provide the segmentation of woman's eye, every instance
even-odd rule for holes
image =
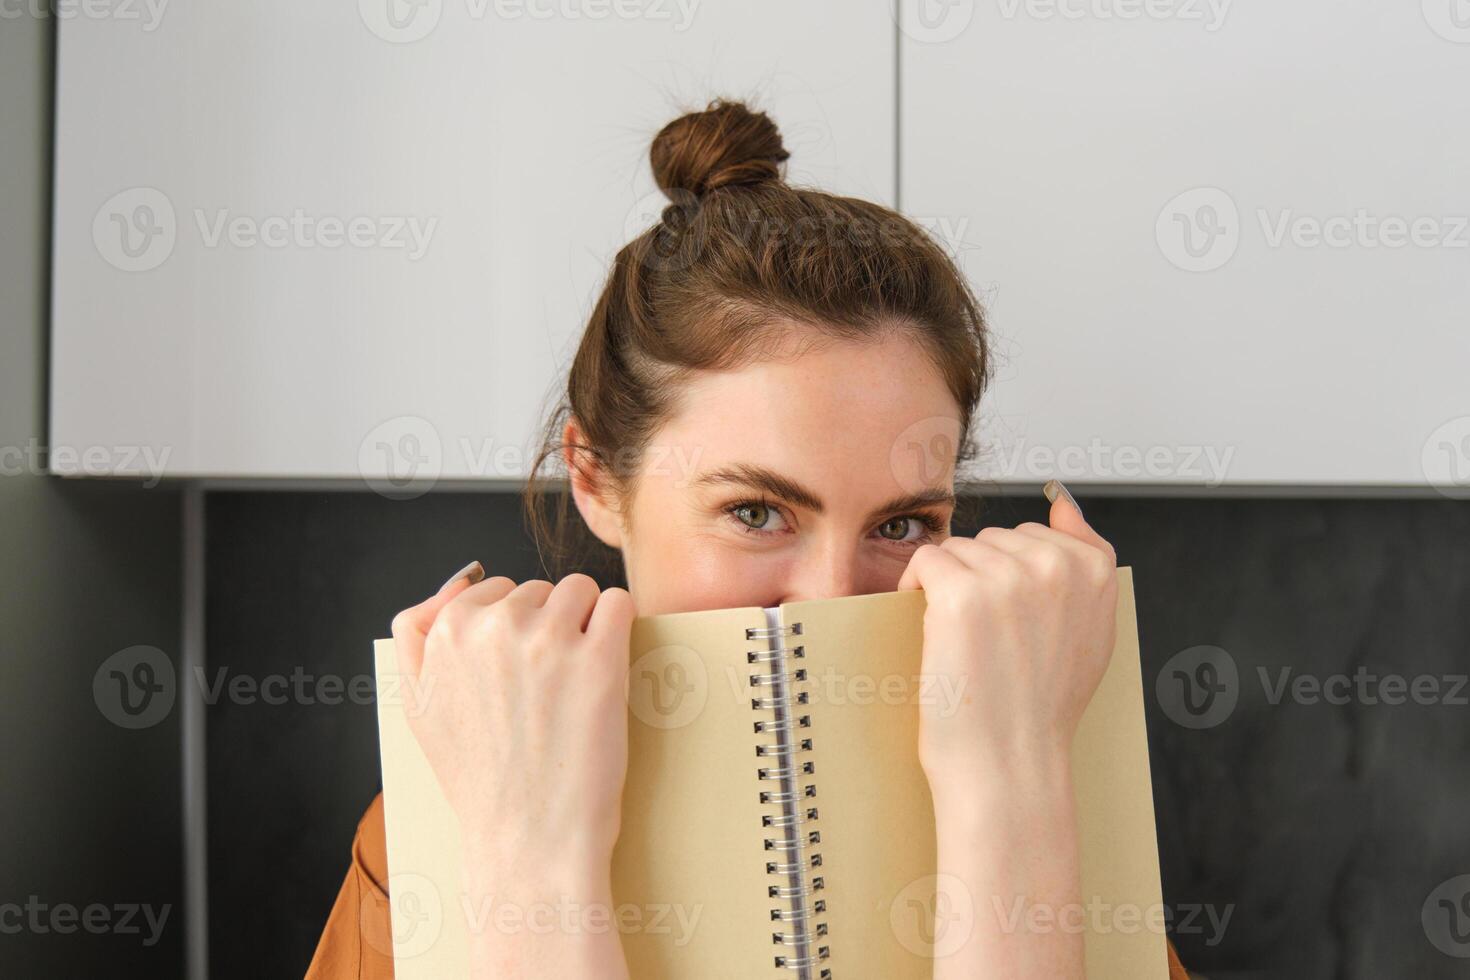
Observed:
[[[878,534],[885,539],[899,543],[916,544],[935,539],[945,531],[948,522],[937,516],[920,513],[892,518],[879,525]]]
[[[752,502],[735,505],[730,511],[745,527],[755,531],[770,531],[779,530],[780,513],[774,508],[764,503]]]
[[[892,518],[880,525],[879,530],[880,535],[890,540],[899,541],[911,540],[908,535],[912,531],[922,532],[926,529],[915,519],[907,517]]]

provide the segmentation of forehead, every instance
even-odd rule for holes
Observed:
[[[763,466],[830,495],[840,493],[856,498],[949,486],[953,476],[953,443],[959,432],[960,408],[926,350],[908,332],[890,331],[872,340],[827,339],[728,371],[696,373],[681,392],[674,414],[653,440],[657,446],[682,458],[691,477],[735,463]]]

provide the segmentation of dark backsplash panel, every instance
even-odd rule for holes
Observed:
[[[1278,978],[1373,980],[1390,976],[1465,977],[1466,962],[1432,946],[1420,913],[1436,885],[1470,871],[1470,691],[1460,690],[1458,704],[1308,703],[1271,697],[1282,668],[1322,679],[1356,672],[1442,678],[1470,671],[1470,505],[1449,500],[1161,499],[1081,497],[1088,518],[1134,569],[1166,904],[1176,916],[1175,942],[1188,966],[1215,979]],[[355,823],[378,787],[376,724],[372,704],[350,698],[354,678],[372,677],[371,639],[386,635],[392,613],[427,594],[473,557],[518,580],[542,575],[513,493],[441,493],[398,502],[369,493],[215,491],[207,505],[207,681],[277,676],[310,692],[313,678],[341,678],[342,704],[250,703],[223,695],[208,709],[210,972],[217,978],[301,975],[345,872]],[[1224,649],[1237,670],[1235,709],[1211,727],[1185,728],[1155,693],[1155,678],[1174,655],[1202,644]],[[987,501],[980,524],[1045,520],[1046,502],[1040,498]]]

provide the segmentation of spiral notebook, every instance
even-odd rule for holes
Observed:
[[[399,980],[438,980],[468,976],[468,936],[474,928],[528,929],[549,922],[618,930],[632,976],[644,980],[750,980],[761,977],[911,980],[932,976],[934,962],[966,941],[966,928],[1062,928],[1025,904],[937,890],[933,809],[916,746],[921,705],[946,710],[967,696],[963,683],[920,677],[924,593],[916,590],[750,607],[640,617],[633,626],[629,683],[629,764],[613,870],[614,910],[597,920],[583,910],[475,908],[461,898],[457,824],[403,715],[392,640],[376,641],[380,736],[395,968]],[[1162,906],[1131,571],[1120,567],[1115,650],[1108,670],[1084,717],[1073,750],[1082,864],[1082,909],[1064,922],[1084,923],[1089,980],[1167,980]]]

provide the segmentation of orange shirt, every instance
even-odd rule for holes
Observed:
[[[352,845],[352,860],[304,980],[392,980],[393,974],[390,910],[386,885],[388,877],[382,796],[379,792],[360,821]],[[1169,980],[1189,980],[1188,974],[1180,964],[1173,946],[1168,944]]]

